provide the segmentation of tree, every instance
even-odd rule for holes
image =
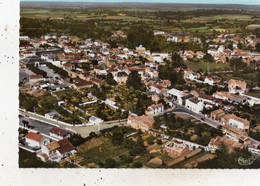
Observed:
[[[117,85],[117,82],[113,79],[113,75],[109,72],[107,75],[106,79],[106,83],[110,85]]]
[[[260,87],[260,71],[258,71],[256,75],[256,79],[258,87]]]
[[[162,140],[161,139],[157,139],[156,143],[159,145],[162,145]]]
[[[74,134],[69,138],[68,139],[71,143],[73,146],[78,146],[82,144],[86,141],[85,138],[84,138],[79,134]]]
[[[115,96],[115,100],[116,102],[120,102],[121,100],[122,99],[118,96]]]
[[[143,85],[141,81],[141,78],[137,71],[132,71],[129,75],[128,80],[127,78],[126,84],[128,88],[132,86],[135,90],[139,90],[143,88]]]
[[[234,58],[230,60],[230,65],[233,69],[235,71],[241,70],[247,68],[247,64],[243,62],[244,61],[240,58]]]
[[[208,54],[204,55],[203,59],[206,60],[206,61],[211,63],[214,62],[214,58],[212,57],[213,56],[207,53]]]
[[[255,47],[256,47],[256,51],[260,52],[260,43],[257,43]]]

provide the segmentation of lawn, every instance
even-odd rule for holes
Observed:
[[[231,68],[229,65],[220,63],[210,63],[198,62],[194,62],[186,61],[184,62],[188,67],[189,68],[196,72],[197,70],[198,72],[201,68],[204,72],[207,70],[207,64],[209,64],[209,69],[210,73],[211,71],[228,70],[232,69]]]

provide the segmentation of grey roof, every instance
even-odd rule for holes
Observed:
[[[121,77],[128,76],[126,72],[124,71],[120,71],[122,72],[117,72],[117,77]]]
[[[45,63],[47,63],[38,56],[31,56],[33,57],[28,57],[21,60],[23,63],[28,64],[33,64],[39,62],[40,64]]]

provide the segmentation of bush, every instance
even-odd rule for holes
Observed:
[[[138,168],[142,167],[142,163],[140,162],[134,162],[133,166],[135,167],[133,168]]]
[[[112,158],[109,158],[105,160],[104,167],[107,168],[114,168],[116,165],[115,159],[114,161]]]
[[[162,141],[159,139],[158,138],[156,142],[158,145],[162,145]]]

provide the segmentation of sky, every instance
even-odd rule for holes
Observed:
[[[236,4],[255,5],[260,5],[260,0],[186,0],[185,2],[182,0],[20,0],[23,1],[47,1],[52,2],[50,1],[73,2],[144,2],[149,3],[147,2],[154,3],[189,3],[208,4]]]

